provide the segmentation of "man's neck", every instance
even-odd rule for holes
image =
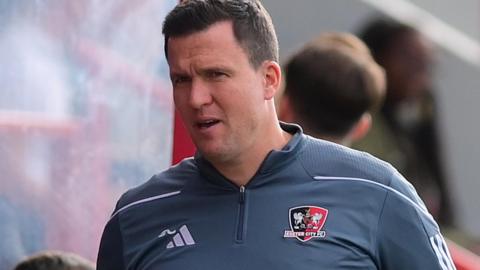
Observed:
[[[269,153],[273,150],[280,150],[288,143],[292,136],[292,135],[282,130],[278,124],[273,131],[274,136],[271,137],[270,143],[251,146],[256,149],[247,149],[242,156],[233,161],[225,162],[212,162],[212,165],[223,175],[238,186],[245,186],[254,176]]]

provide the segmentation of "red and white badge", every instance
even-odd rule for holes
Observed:
[[[296,238],[301,241],[305,242],[313,238],[323,238],[326,236],[326,232],[321,230],[325,224],[328,213],[327,209],[316,206],[297,206],[299,207],[290,208],[289,213],[289,221],[291,230],[286,230],[284,234],[284,238]]]

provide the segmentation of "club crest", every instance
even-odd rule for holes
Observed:
[[[284,238],[296,238],[301,241],[305,242],[313,238],[323,238],[326,236],[326,232],[321,230],[325,223],[328,213],[327,209],[315,206],[300,206],[298,207],[290,208],[289,212],[289,216],[290,230],[286,230],[284,234]]]

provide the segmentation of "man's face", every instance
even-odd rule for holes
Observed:
[[[385,67],[387,74],[388,85],[389,83],[387,94],[392,101],[399,101],[414,100],[423,95],[426,91],[430,90],[432,82],[433,52],[432,44],[425,38],[419,34],[413,33],[405,33],[397,38],[394,44],[389,50],[385,59]]]
[[[263,64],[257,70],[250,64],[248,55],[245,51],[237,42],[233,34],[232,23],[227,21],[214,24],[203,31],[180,37],[171,37],[168,42],[168,56],[174,101],[195,144],[200,152],[212,162],[231,162],[240,161],[243,154],[249,151],[254,151],[257,144],[269,139],[261,136],[262,124],[266,119],[265,79],[264,80],[265,69]]]

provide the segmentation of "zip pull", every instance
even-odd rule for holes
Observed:
[[[245,224],[245,216],[246,200],[245,193],[246,191],[245,186],[240,186],[239,200],[238,207],[238,220],[236,234],[236,243],[241,244],[239,243],[243,243],[244,238]]]
[[[244,186],[240,186],[240,194],[239,203],[242,204],[245,202],[245,188]]]

